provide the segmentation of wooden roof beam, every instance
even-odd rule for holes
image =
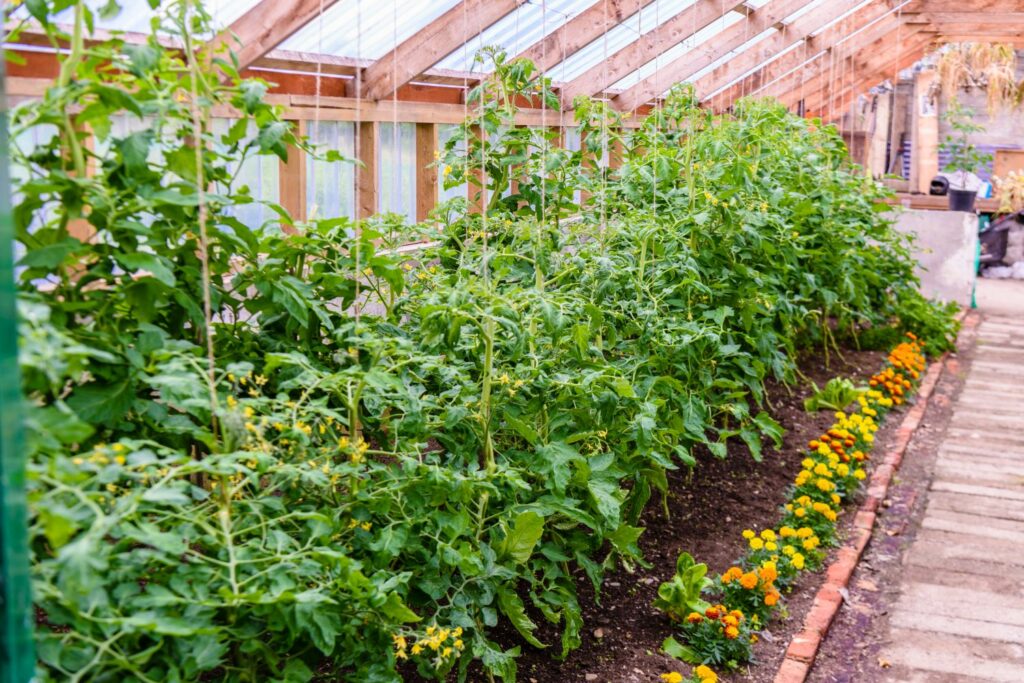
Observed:
[[[928,31],[920,31],[908,38],[900,51],[885,50],[884,46],[891,42],[891,36],[884,36],[845,57],[836,69],[822,70],[815,79],[813,88],[806,90],[805,111],[820,110],[826,103],[843,101],[849,91],[855,90],[859,94],[884,81],[893,78],[897,73],[893,65],[899,63],[912,64],[934,47],[937,35]],[[780,101],[789,104],[796,104],[800,98],[800,93],[791,91],[780,96]],[[843,77],[835,82],[835,71],[842,71]]]
[[[933,41],[924,41],[909,49],[901,56],[886,55],[885,61],[874,66],[872,70],[853,85],[843,90],[831,103],[826,100],[804,110],[811,116],[816,116],[829,121],[834,120],[844,115],[853,100],[888,79],[891,74],[910,67],[933,49]]]
[[[275,48],[319,15],[321,9],[325,11],[335,4],[338,0],[293,0],[289,2],[278,0],[262,0],[254,6],[213,39],[210,44],[214,51],[225,45],[234,49],[239,69],[246,68]]]
[[[569,108],[577,95],[595,95],[657,57],[662,53],[680,43],[688,37],[702,30],[729,12],[746,6],[740,0],[697,0],[696,2],[622,48],[565,85],[561,91],[563,107]]]
[[[520,53],[517,57],[529,59],[542,71],[549,70],[594,41],[601,38],[604,34],[653,2],[655,0],[597,0],[588,8]]]
[[[794,21],[782,31],[750,47],[732,59],[699,79],[695,85],[699,97],[709,97],[745,73],[758,69],[736,82],[724,97],[712,98],[716,101],[723,100],[731,102],[752,92],[753,88],[769,82],[766,71],[771,68],[778,69],[778,62],[785,59],[791,62],[804,52],[797,48],[775,60],[776,56],[803,41],[807,41],[807,52],[813,54],[821,50],[821,46],[838,36],[837,27],[842,27],[842,35],[852,32],[858,27],[884,14],[886,6],[885,0],[876,0],[828,29],[819,37],[809,37],[834,20],[838,16],[855,9],[863,0],[839,0],[833,3],[826,3]]]
[[[613,105],[624,111],[630,111],[650,100],[658,97],[675,84],[684,82],[694,74],[723,57],[770,28],[783,29],[782,20],[809,4],[812,0],[772,0],[768,4],[754,10],[744,19],[727,28],[703,44],[687,52],[671,63],[658,69],[655,73],[612,99]]]
[[[529,0],[462,0],[461,2],[421,29],[365,70],[361,78],[362,96],[371,100],[382,100],[392,95],[398,88],[414,79],[470,39],[488,28]]]

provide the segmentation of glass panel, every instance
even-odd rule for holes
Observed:
[[[278,214],[260,202],[279,203],[279,190],[280,162],[277,156],[252,154],[239,165],[237,161],[228,165],[235,177],[231,187],[218,187],[216,191],[236,194],[248,191],[254,202],[229,208],[227,212],[251,229],[256,230],[261,229],[266,222],[277,220]],[[230,119],[214,119],[212,129],[215,135],[220,136],[226,134],[234,121]],[[255,124],[250,124],[250,137],[255,135]]]
[[[465,198],[468,196],[468,183],[463,183],[445,190],[444,183],[445,178],[443,166],[437,169],[438,175],[438,201],[441,202],[454,198],[460,197]],[[438,149],[443,150],[450,139],[459,134],[459,126],[455,124],[440,124],[437,126],[438,136]],[[457,151],[461,154],[465,152],[465,142],[461,140],[457,146]]]
[[[352,163],[319,161],[307,155],[307,214],[310,219],[320,218],[355,217],[355,167]],[[352,122],[322,121],[308,123],[308,139],[322,152],[332,149],[349,158],[353,158],[355,154],[354,135],[356,131]]]
[[[546,3],[526,3],[475,37],[470,38],[465,46],[461,46],[435,65],[440,68],[470,71],[477,51],[484,46],[502,46],[511,57],[519,54],[592,5],[595,0],[546,0]],[[488,64],[482,68],[488,72],[492,67]],[[471,17],[469,26],[476,28]],[[472,27],[466,33],[473,34]]]
[[[144,33],[149,33],[152,19],[158,15],[166,14],[166,2],[156,10],[151,9],[148,0],[116,0],[121,9],[115,16],[104,19],[99,14],[99,9],[109,4],[109,0],[86,0],[86,5],[95,12],[95,26],[102,29]],[[202,5],[213,18],[213,28],[223,28],[228,26],[256,5],[259,0],[205,0]],[[73,8],[56,14],[55,21],[59,23],[68,23],[72,20]],[[23,6],[12,12],[12,18],[20,18],[29,15]]]
[[[387,54],[396,44],[404,41],[457,4],[459,0],[341,0],[323,13],[322,18],[316,18],[278,47],[283,49],[375,60]]]
[[[411,223],[416,221],[416,151],[415,124],[407,123],[379,123],[379,212],[384,213],[393,213],[404,215]]]

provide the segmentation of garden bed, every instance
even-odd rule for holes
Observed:
[[[659,500],[651,501],[642,521],[646,529],[639,543],[651,568],[639,568],[632,574],[621,570],[608,577],[598,605],[583,577],[579,581],[584,612],[583,644],[563,663],[553,662],[547,652],[524,645],[519,678],[532,683],[555,683],[590,680],[607,682],[652,681],[661,673],[687,669],[659,651],[662,640],[672,632],[667,617],[652,606],[659,584],[671,577],[678,554],[685,550],[707,563],[712,573],[726,570],[744,550],[739,534],[746,528],[762,529],[773,524],[804,454],[806,443],[831,425],[834,417],[828,410],[808,415],[801,403],[810,392],[807,383],[792,388],[792,394],[782,385],[769,386],[770,413],[787,429],[782,450],[766,449],[763,462],[755,462],[740,442],[730,444],[730,457],[722,461],[703,452],[692,478],[683,470],[670,474],[670,519],[665,520]],[[793,592],[785,597],[790,617],[770,623],[767,635],[755,646],[756,663],[731,674],[720,672],[721,681],[772,681],[792,636],[798,630],[824,573],[813,573],[800,576]],[[820,386],[836,375],[864,380],[881,365],[885,353],[845,351],[841,359],[834,358],[827,368],[821,355],[804,357],[801,370]],[[883,453],[890,434],[898,425],[898,420],[888,420],[879,432],[875,453]],[[839,519],[842,534],[852,522],[852,513]],[[518,640],[506,634],[506,645]]]

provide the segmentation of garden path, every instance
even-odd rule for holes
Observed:
[[[899,599],[890,612],[888,645],[882,650],[882,660],[891,665],[883,678],[902,683],[948,683],[979,680],[1018,683],[1024,682],[1024,315],[1007,315],[1008,311],[987,314],[979,327],[977,347],[962,391],[954,404],[953,417],[939,451],[920,529],[905,558]]]

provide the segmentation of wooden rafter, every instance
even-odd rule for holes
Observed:
[[[918,35],[926,31],[924,26],[902,26],[898,18],[890,15],[873,24],[857,33],[851,34],[844,39],[833,44],[786,77],[764,89],[761,94],[782,98],[790,96],[799,89],[809,96],[814,93],[824,91],[826,82],[829,87],[856,70],[857,60],[872,53],[897,54],[908,41],[917,39]],[[928,37],[934,38],[935,33],[927,32]]]
[[[869,36],[859,45],[851,47],[826,68],[823,60],[804,92],[807,110],[817,110],[830,102],[839,102],[848,90],[857,88],[861,82],[867,83],[862,92],[897,74],[889,68],[891,64],[904,61],[912,55],[911,63],[915,62],[938,39],[936,34],[923,28],[898,27],[891,32]],[[781,101],[788,104],[795,104],[801,96],[792,91],[776,93]],[[900,50],[884,49],[894,42],[896,29],[902,33],[912,32],[902,38]]]
[[[629,111],[646,102],[661,95],[674,84],[684,82],[693,75],[772,27],[782,29],[781,21],[808,4],[813,0],[772,0],[767,4],[755,10],[742,20],[727,28],[702,45],[688,52],[614,98],[612,103],[621,110]]]
[[[743,3],[736,0],[698,0],[693,4],[679,12],[608,57],[565,85],[561,92],[563,107],[569,107],[577,95],[594,95],[651,61],[667,50],[677,45],[688,37],[705,28],[729,12],[742,7]]]
[[[223,45],[229,45],[234,49],[240,68],[246,68],[275,48],[319,15],[321,10],[325,11],[335,4],[338,0],[293,0],[289,2],[278,0],[262,0],[254,6],[213,39],[211,46],[215,51]]]
[[[713,99],[730,103],[743,96],[750,95],[804,60],[883,14],[888,9],[885,0],[877,0],[821,31],[839,16],[854,9],[863,0],[838,0],[818,7],[790,23],[783,31],[755,44],[698,80],[695,85],[699,97],[709,97],[732,82],[736,83],[722,96]],[[811,36],[820,31],[821,35]]]
[[[362,76],[363,96],[372,100],[380,100],[389,97],[401,86],[409,82],[455,50],[460,46],[527,2],[527,0],[464,0],[428,24],[366,69]]]
[[[891,78],[894,73],[911,66],[934,48],[934,42],[929,39],[912,42],[899,56],[887,54],[879,61],[864,65],[865,75],[849,86],[831,97],[809,105],[807,109],[808,115],[817,116],[830,121],[840,117],[847,112],[851,104],[857,97],[866,93],[873,87]]]
[[[528,59],[533,62],[539,70],[546,71],[563,61],[654,1],[655,0],[598,0],[588,8],[520,53],[517,57]]]

